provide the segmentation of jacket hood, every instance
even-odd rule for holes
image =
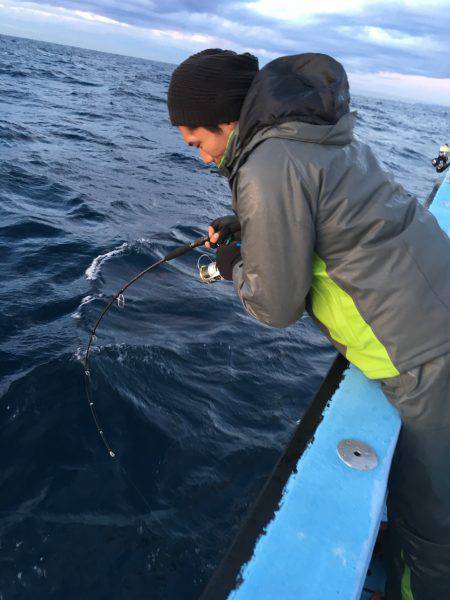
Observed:
[[[350,97],[347,76],[343,67],[338,61],[324,54],[314,53],[307,53],[291,56],[281,57],[272,61],[262,68],[255,77],[244,100],[239,119],[239,132],[240,144],[243,149],[259,130],[293,121],[300,121],[307,124],[318,125],[335,125],[343,115],[349,112]]]
[[[258,129],[243,149],[240,137],[239,123],[234,131],[226,150],[218,172],[231,180],[241,165],[257,145],[269,138],[282,138],[323,145],[346,145],[352,142],[354,138],[353,133],[357,111],[346,112],[334,125],[316,125],[299,121],[289,121],[272,126],[268,126]]]

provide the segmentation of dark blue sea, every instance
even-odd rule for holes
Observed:
[[[93,393],[102,426],[124,469],[108,455],[95,428],[84,392],[82,357],[94,321],[113,293],[142,269],[177,246],[204,234],[209,221],[230,211],[229,185],[209,166],[205,166],[168,123],[165,100],[172,65],[15,38],[0,36],[0,484],[0,599],[67,600],[139,599],[189,600],[197,598],[234,535],[332,362],[335,353],[306,317],[285,331],[263,327],[245,314],[229,282],[206,286],[197,279],[198,250],[153,271],[128,291],[124,310],[114,308],[102,323],[91,360]],[[380,160],[408,190],[424,200],[436,179],[430,161],[448,134],[448,109],[354,96],[353,107],[359,111],[357,134],[372,146]]]

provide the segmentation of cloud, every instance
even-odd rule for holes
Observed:
[[[447,0],[381,0],[324,0],[314,3],[297,0],[241,0],[215,2],[200,0],[48,0],[43,1],[1,0],[6,10],[27,13],[37,18],[67,22],[86,29],[91,24],[100,30],[130,38],[147,40],[146,51],[150,40],[160,43],[165,41],[178,61],[201,48],[215,46],[256,53],[263,63],[279,55],[311,51],[328,53],[340,60],[350,72],[361,75],[388,72],[404,75],[437,78],[447,78],[450,71],[450,59],[447,51],[449,22]]]
[[[123,27],[128,27],[130,26],[126,23],[121,22],[114,19],[93,13],[79,10],[74,11],[74,16],[79,18],[84,19],[89,21],[98,22],[110,25],[117,25]]]
[[[442,0],[395,0],[395,3],[390,0],[322,0],[318,2],[303,2],[299,0],[257,0],[246,0],[246,7],[260,14],[277,20],[288,21],[295,21],[303,24],[309,21],[318,21],[322,15],[344,15],[363,16],[374,8],[379,12],[387,7],[394,6],[398,13],[414,11],[440,10],[445,11],[446,1]]]
[[[365,42],[372,42],[378,45],[388,48],[396,48],[402,50],[408,50],[416,52],[447,52],[447,45],[435,39],[431,35],[423,36],[413,35],[396,30],[370,26],[365,26],[356,28],[346,27],[338,27],[337,30],[350,35],[355,39]]]
[[[349,79],[351,87],[357,92],[372,93],[376,95],[382,93],[387,96],[405,99],[415,98],[415,99],[426,103],[430,102],[440,104],[443,99],[450,99],[450,78],[436,78],[413,75],[406,75],[398,73],[386,72],[381,71],[377,73],[349,73]]]
[[[159,38],[166,38],[172,40],[198,43],[202,45],[206,45],[210,44],[215,40],[212,36],[197,34],[191,34],[175,29],[142,27],[89,11],[59,6],[53,6],[49,4],[40,4],[33,2],[20,2],[20,7],[18,2],[9,2],[5,0],[0,5],[0,9],[2,8],[13,14],[20,15],[28,15],[45,22],[49,22],[63,23],[68,22],[74,25],[86,24],[94,26],[105,25],[128,30],[130,34]]]
[[[328,14],[353,13],[358,12],[363,10],[364,6],[374,2],[371,0],[341,0],[337,3],[336,0],[323,0],[313,3],[294,0],[277,0],[277,3],[272,0],[252,0],[246,4],[249,9],[253,10],[262,15],[275,19],[285,21],[296,21],[301,23],[314,22],[322,15]]]

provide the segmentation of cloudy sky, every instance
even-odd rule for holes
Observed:
[[[219,47],[252,52],[264,63],[280,55],[316,51],[330,54],[342,62],[348,72],[353,91],[440,104],[450,105],[450,19],[449,0],[159,0],[46,0],[42,2],[15,0],[0,0],[0,33],[9,34],[176,63],[196,51],[209,47]]]

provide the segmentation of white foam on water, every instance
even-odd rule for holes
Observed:
[[[129,244],[125,242],[125,243],[109,252],[100,255],[95,258],[85,272],[86,278],[89,280],[95,280],[97,277],[100,270],[102,264],[109,259],[114,256],[121,255],[129,248]]]
[[[86,355],[87,341],[85,345],[77,348],[75,352],[73,354],[71,358],[77,362],[80,362],[84,364],[85,359]],[[91,355],[97,352],[100,352],[101,348],[97,346],[93,345],[91,348],[90,353]]]
[[[78,347],[73,355],[74,360],[78,362],[83,362],[85,357],[86,348],[82,347]]]
[[[81,308],[85,305],[91,302],[95,299],[95,296],[89,295],[87,295],[82,299],[80,304],[78,308],[71,315],[71,317],[75,319],[79,319],[81,316]]]

